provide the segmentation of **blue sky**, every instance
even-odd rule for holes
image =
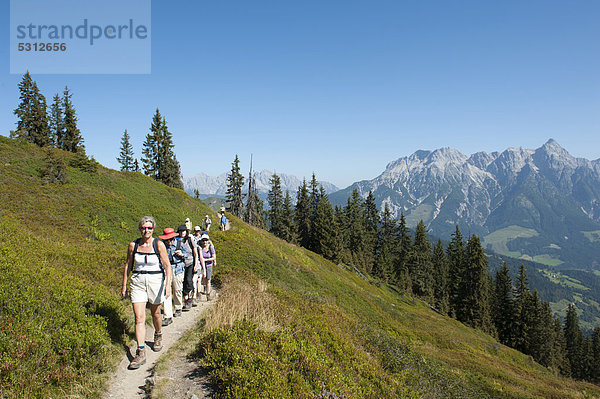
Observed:
[[[211,2],[191,1],[152,1],[152,73],[148,75],[32,75],[48,99],[68,85],[72,93],[87,151],[104,165],[115,168],[122,132],[128,128],[138,157],[157,106],[174,134],[175,149],[185,177],[201,172],[215,175],[229,170],[235,154],[239,155],[246,174],[252,153],[255,167],[308,177],[315,171],[317,178],[344,187],[358,180],[374,178],[393,160],[420,150],[449,146],[468,154],[478,151],[501,151],[509,147],[537,148],[553,137],[574,156],[600,159],[600,2],[596,0],[552,1],[377,1],[241,1]],[[22,76],[9,74],[9,28],[0,29],[0,134],[7,135],[17,122],[12,112],[18,103],[17,85]],[[9,0],[0,0],[3,27],[9,24]]]

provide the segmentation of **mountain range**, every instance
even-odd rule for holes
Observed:
[[[600,159],[592,161],[572,156],[554,140],[551,139],[538,149],[510,148],[502,152],[479,152],[469,156],[451,148],[443,148],[432,151],[419,151],[389,163],[384,171],[374,179],[357,182],[340,191],[330,194],[332,204],[344,205],[354,189],[364,198],[372,191],[380,210],[387,205],[395,217],[404,214],[409,225],[415,225],[423,219],[432,234],[448,238],[458,224],[463,234],[474,233],[482,237],[486,249],[517,258],[536,261],[552,266],[600,270]]]
[[[227,189],[227,173],[223,173],[217,176],[211,176],[204,173],[199,173],[191,177],[183,179],[184,186],[184,190],[193,196],[195,190],[197,189],[200,194],[204,196],[208,195],[220,197],[224,197]],[[274,173],[266,169],[255,173],[257,193],[264,202],[271,187],[270,180]],[[302,180],[295,176],[281,173],[277,175],[281,178],[282,192],[289,191],[293,201],[295,200],[298,187],[302,184]],[[328,194],[338,191],[340,189],[333,184],[328,182],[319,182]],[[248,187],[248,179],[245,177],[243,191],[247,193]]]

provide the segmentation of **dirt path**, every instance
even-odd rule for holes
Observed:
[[[196,324],[201,313],[215,302],[215,299],[208,302],[205,300],[199,302],[197,307],[193,307],[190,311],[183,312],[181,317],[173,318],[173,323],[166,327],[162,327],[163,337],[163,349],[159,352],[153,352],[148,344],[153,342],[154,328],[150,325],[146,325],[146,351],[147,359],[146,363],[136,370],[131,370],[127,369],[130,362],[133,357],[131,352],[135,353],[135,349],[131,349],[124,357],[109,382],[109,387],[104,397],[106,399],[119,399],[142,398],[146,397],[145,387],[147,378],[152,377],[152,370],[156,362],[161,355],[167,352],[170,347],[188,330]],[[212,293],[217,297],[216,293]]]

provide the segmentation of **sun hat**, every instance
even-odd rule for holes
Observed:
[[[194,229],[194,231],[201,231],[201,230],[200,226],[195,226]]]
[[[186,229],[188,228],[184,225],[180,225],[177,229],[177,232],[184,231],[188,230]]]
[[[163,235],[159,235],[159,238],[163,240],[167,240],[177,236],[179,234],[175,232],[173,228],[166,228],[164,229],[163,230]]]
[[[187,222],[190,221],[189,217],[188,219],[187,217],[185,221]]]
[[[202,232],[202,236],[201,234],[200,240],[210,240],[209,235],[205,232],[203,234]]]

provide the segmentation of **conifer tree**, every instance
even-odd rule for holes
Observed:
[[[460,285],[463,299],[462,306],[462,311],[457,313],[457,316],[463,315],[464,320],[458,319],[476,328],[489,333],[493,332],[493,328],[490,311],[490,299],[489,280],[487,270],[487,259],[478,236],[473,234],[467,242],[465,272]]]
[[[62,106],[62,101],[59,95],[57,94],[53,97],[53,101],[50,108],[50,135],[54,146],[59,149],[64,147],[64,122]]]
[[[365,245],[364,249],[366,253],[374,253],[377,245],[377,238],[380,221],[378,209],[372,191],[369,191],[364,203],[365,225]],[[366,257],[370,263],[374,263],[374,257]],[[368,269],[372,269],[374,267],[369,265]]]
[[[200,195],[199,191],[196,187],[194,190],[194,197],[195,199],[199,199]]]
[[[71,100],[72,95],[67,86],[63,93],[63,110],[64,121],[63,119],[64,133],[62,147],[61,149],[71,152],[85,152],[83,141],[79,128],[77,126],[77,118],[75,109]]]
[[[269,207],[268,214],[268,218],[270,226],[270,232],[280,238],[284,239],[283,215],[282,217],[283,209],[283,195],[281,187],[281,179],[275,172],[270,179],[271,188],[268,194],[268,201]]]
[[[311,227],[312,207],[307,184],[305,179],[302,184],[298,189],[296,206],[295,209],[295,225],[296,225],[299,244],[308,249],[311,243]]]
[[[281,220],[281,224],[282,228],[281,237],[285,240],[293,243],[297,242],[296,229],[294,219],[294,210],[292,204],[291,197],[287,189],[284,198],[282,207]]]
[[[398,231],[399,233],[399,239],[398,237],[399,245],[395,258],[394,267],[394,273],[396,282],[402,289],[411,291],[412,287],[412,283],[408,272],[407,265],[408,257],[412,247],[412,239],[409,233],[409,230],[407,226],[403,212],[401,212]]]
[[[171,187],[182,189],[183,185],[181,178],[180,165],[176,158],[174,151],[174,146],[171,133],[167,127],[166,120],[160,113],[158,108],[153,117],[150,129],[150,133],[146,134],[146,139],[143,144],[142,153],[143,154],[142,161],[144,173],[155,180],[163,183]]]
[[[590,377],[591,381],[597,383],[600,379],[600,327],[596,327],[593,331],[592,338],[592,353],[593,357],[592,364],[592,373]]]
[[[433,281],[433,265],[431,259],[432,250],[426,234],[427,230],[422,220],[420,220],[416,228],[414,242],[408,256],[407,265],[408,271],[412,284],[412,292],[416,295],[423,298],[427,301],[432,302],[434,284]]]
[[[252,171],[252,159],[251,157],[250,169],[248,181],[248,192],[247,199],[244,216],[244,220],[248,223],[254,226],[261,228],[265,227],[263,203],[258,196],[256,185],[256,180],[255,176]]]
[[[320,195],[319,184],[317,180],[314,171],[312,174],[311,180],[308,187],[309,191],[310,215],[310,226],[309,230],[310,234],[306,248],[318,252],[317,247],[317,241],[319,239],[315,234],[314,226],[317,216],[317,209],[319,205],[320,199]]]
[[[27,71],[18,86],[20,93],[20,102],[17,108],[13,112],[18,118],[16,131],[11,132],[10,136],[13,138],[19,138],[33,143],[39,146],[50,146],[52,143],[47,112],[47,107],[45,98],[38,88],[37,83],[33,80]]]
[[[458,226],[456,225],[455,233],[453,234],[447,250],[447,256],[449,268],[449,291],[450,315],[460,320],[458,314],[462,312],[463,296],[461,292],[462,279],[465,274],[465,251],[463,238]],[[462,313],[460,317],[463,317]]]
[[[315,220],[313,226],[314,250],[326,258],[331,260],[335,259],[338,246],[337,233],[334,221],[334,210],[321,186],[321,191],[319,195],[319,200],[317,207]]]
[[[502,268],[496,273],[495,280],[494,298],[493,307],[493,318],[499,341],[504,344],[510,346],[514,345],[513,338],[515,313],[512,295],[513,290],[511,277],[506,262],[504,262]]]
[[[246,195],[241,192],[244,184],[244,178],[240,171],[238,154],[237,153],[233,162],[231,172],[227,176],[227,185],[226,198],[230,205],[230,211],[233,215],[241,218],[243,214],[243,199]]]
[[[396,220],[392,218],[392,215],[388,203],[385,203],[381,219],[381,228],[378,233],[376,253],[377,256],[375,264],[375,274],[387,283],[393,278],[393,270],[395,250],[399,244],[398,239],[398,228]]]
[[[531,294],[528,283],[528,279],[523,262],[520,267],[519,274],[515,283],[515,291],[514,295],[515,307],[515,322],[514,324],[515,330],[513,334],[514,340],[514,348],[524,353],[527,353],[531,326],[529,322],[531,311],[529,298]]]
[[[134,162],[134,172],[140,172],[140,169],[138,159],[136,158]]]
[[[126,129],[125,130],[123,136],[121,140],[121,150],[118,158],[117,159],[121,166],[121,171],[133,171],[135,167],[134,164],[135,157],[134,159],[133,147],[130,142],[130,137]]]
[[[579,325],[578,317],[575,306],[571,303],[568,307],[565,321],[564,332],[565,336],[567,357],[570,363],[572,376],[577,379],[584,379],[586,374],[585,359],[585,346],[584,337]]]
[[[554,339],[552,353],[552,357],[556,366],[556,369],[563,375],[569,377],[571,376],[571,368],[569,360],[567,353],[566,340],[563,327],[560,318],[556,317],[554,320],[554,324],[553,333]]]
[[[448,314],[449,310],[448,276],[448,264],[441,239],[438,240],[433,250],[432,257],[433,275],[434,285],[433,289],[434,301],[434,306],[441,314]]]

